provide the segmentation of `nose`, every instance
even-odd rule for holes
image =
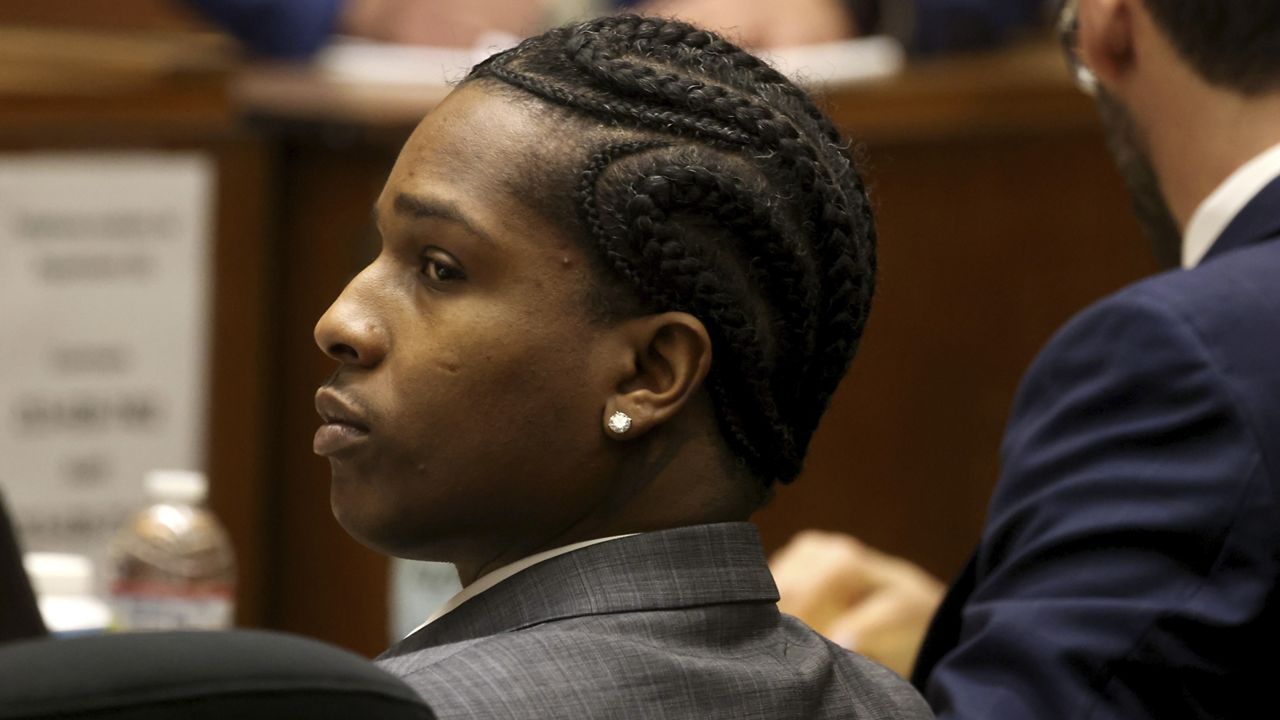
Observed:
[[[343,364],[365,367],[374,367],[384,358],[389,346],[389,338],[385,322],[378,312],[379,305],[373,278],[374,265],[370,265],[352,280],[317,322],[313,334],[317,345],[325,354]]]

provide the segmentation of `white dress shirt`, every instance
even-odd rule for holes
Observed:
[[[1280,145],[1276,145],[1243,165],[1230,176],[1211,194],[1200,205],[1192,216],[1184,233],[1182,248],[1182,266],[1189,269],[1198,265],[1234,219],[1258,193],[1280,176]]]
[[[437,620],[469,600],[522,571],[542,562],[570,552],[594,545],[633,536],[634,533],[584,541],[544,551],[524,558],[498,568],[478,578],[450,598],[423,623],[413,630],[410,635]]]

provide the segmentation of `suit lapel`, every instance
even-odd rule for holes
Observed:
[[[386,659],[428,648],[526,628],[549,621],[587,615],[694,607],[738,602],[777,602],[778,595],[754,526],[748,523],[723,523],[646,533],[583,548],[534,565],[471,599],[389,649],[382,657]]]
[[[1280,238],[1280,178],[1277,178],[1256,195],[1232,221],[1216,241],[1205,258],[1206,261],[1232,250],[1268,240]]]

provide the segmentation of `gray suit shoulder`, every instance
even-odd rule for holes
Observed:
[[[799,620],[788,615],[782,615],[783,622],[796,637],[803,638],[805,643],[820,644],[827,655],[845,695],[855,699],[857,714],[850,717],[883,718],[887,720],[933,720],[935,715],[915,688],[899,675],[866,657],[847,650],[826,639]]]
[[[869,711],[877,714],[872,717],[892,718],[896,720],[934,720],[935,716],[926,702],[916,689],[894,672],[862,656],[849,653],[854,656],[868,687],[875,688],[879,692],[867,691],[863,693],[877,706]],[[883,695],[883,703],[875,699]],[[839,652],[849,652],[837,647]]]
[[[644,612],[567,619],[471,641],[440,646],[382,661],[382,665],[420,693],[441,719],[471,717],[502,718],[633,718],[719,720],[851,719],[856,720],[922,720],[933,717],[922,700],[904,680],[876,664],[831,644],[788,616],[767,628],[745,617],[733,618],[721,610]]]

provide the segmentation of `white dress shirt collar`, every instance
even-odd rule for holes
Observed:
[[[1184,268],[1192,268],[1199,264],[1231,222],[1249,203],[1260,192],[1269,184],[1280,176],[1280,144],[1257,156],[1238,169],[1201,203],[1191,218],[1184,234],[1182,246],[1182,264]]]
[[[584,541],[544,551],[524,558],[498,568],[478,578],[449,599],[423,623],[412,631],[410,636],[458,607],[464,603],[522,571],[542,562],[570,552],[594,545],[633,536],[633,533]]]

